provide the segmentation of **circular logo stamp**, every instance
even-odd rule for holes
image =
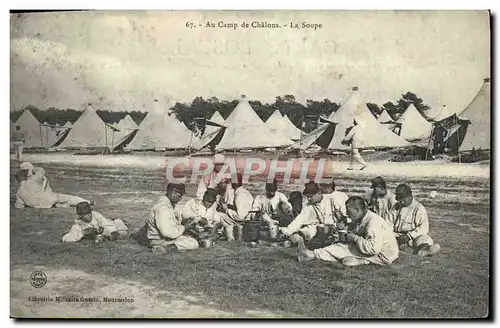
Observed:
[[[41,288],[45,286],[47,282],[47,278],[44,272],[40,271],[35,271],[31,274],[30,278],[30,282],[33,287],[37,288]]]

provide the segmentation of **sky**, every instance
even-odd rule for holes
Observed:
[[[190,102],[195,96],[216,97],[222,100],[233,100],[244,94],[251,100],[273,102],[276,96],[290,94],[303,104],[307,99],[320,100],[326,98],[341,104],[353,86],[357,86],[366,101],[381,104],[399,99],[406,91],[414,92],[436,110],[445,105],[449,112],[461,111],[473,98],[490,72],[490,32],[488,11],[268,11],[264,12],[224,11],[96,11],[86,12],[11,14],[10,26],[11,36],[11,111],[21,109],[29,103],[43,109],[51,107],[83,110],[88,102],[98,109],[154,111],[153,99],[157,99],[167,107],[177,102]],[[241,27],[245,23],[255,22],[280,24],[280,29]],[[299,24],[303,22],[323,25],[319,29],[291,28],[290,23]],[[207,22],[218,24],[221,20],[224,24],[237,23],[238,27],[206,27]]]

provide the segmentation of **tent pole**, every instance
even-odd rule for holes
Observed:
[[[107,131],[107,127],[105,122],[102,123],[104,123],[105,133],[105,144],[106,148],[110,149],[109,148],[108,146]]]
[[[41,145],[43,146],[43,139],[42,126],[43,125],[39,124],[40,134]]]
[[[433,134],[434,129],[434,125],[433,124],[429,138],[428,145],[425,156],[424,160],[427,160],[428,156],[429,148],[430,147]]]

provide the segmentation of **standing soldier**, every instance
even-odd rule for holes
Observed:
[[[22,155],[25,141],[25,137],[24,133],[20,131],[20,126],[16,126],[16,130],[12,135],[12,137],[14,149],[16,161],[22,161]]]
[[[355,118],[353,121],[354,126],[350,130],[344,138],[342,142],[344,144],[351,144],[351,157],[350,166],[348,170],[354,170],[354,161],[356,161],[363,166],[359,169],[361,170],[365,169],[367,165],[366,161],[362,157],[359,152],[359,149],[362,148],[363,132],[363,128],[361,124],[359,119]]]

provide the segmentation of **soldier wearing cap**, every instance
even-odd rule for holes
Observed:
[[[311,251],[305,245],[303,241],[299,241],[298,250],[299,251],[298,258],[300,262],[317,259],[330,262],[340,262],[346,266],[354,266],[370,264],[385,265],[391,264],[399,255],[398,245],[390,224],[382,218],[368,209],[366,203],[362,197],[354,196],[349,198],[346,204],[347,215],[352,221],[346,236],[347,242],[343,243],[333,243],[332,245]]]
[[[390,191],[386,188],[386,182],[382,177],[378,176],[371,180],[371,186],[372,192],[370,195],[366,196],[366,200],[369,206],[370,210],[387,220],[389,219],[389,214],[397,202],[395,194]]]
[[[355,161],[362,165],[360,169],[361,170],[365,169],[367,165],[366,161],[362,157],[359,152],[359,149],[363,147],[362,143],[363,141],[363,131],[364,127],[362,126],[360,118],[353,118],[353,126],[346,135],[342,141],[343,144],[350,144],[351,148],[351,156],[350,165],[347,170],[353,170]]]
[[[216,209],[217,205],[217,190],[209,188],[205,191],[202,201],[197,198],[190,199],[184,206],[182,210],[183,220],[190,220],[194,219],[194,222],[201,224],[203,226],[208,226],[208,227],[220,224],[221,220],[218,214]]]
[[[225,178],[229,178],[224,172],[223,167],[224,169],[225,159],[222,154],[216,154],[213,159],[214,167],[213,171],[208,174],[201,177],[197,190],[196,197],[201,200],[207,188],[211,188],[216,189],[218,184]],[[227,195],[224,195],[224,199],[227,203],[231,203],[232,199],[227,199],[232,194],[228,191]],[[231,184],[227,184],[227,189],[231,189]]]
[[[320,183],[320,189],[321,187],[323,197],[329,200],[331,205],[332,211],[336,210],[340,210],[341,213],[345,215],[346,213],[345,202],[347,201],[348,197],[346,193],[335,190],[336,187],[333,179],[330,183]]]
[[[412,191],[409,185],[405,184],[401,184],[396,187],[395,196],[398,202],[391,211],[389,217],[389,221],[393,227],[394,232],[399,245],[403,246],[407,245],[413,248],[414,252],[421,256],[431,256],[440,251],[440,245],[435,243],[429,235],[429,220],[424,206],[412,196]]]
[[[168,183],[166,194],[160,198],[156,204],[152,208],[150,216],[147,222],[146,235],[150,246],[155,253],[163,253],[176,250],[186,250],[197,249],[199,245],[197,240],[186,233],[186,228],[183,224],[182,211],[175,207],[180,201],[185,193],[185,185],[182,183]]]
[[[74,206],[79,203],[86,202],[93,204],[92,202],[77,196],[67,195],[68,194],[55,193],[51,188],[48,180],[42,167],[34,167],[30,162],[25,162],[20,165],[20,169],[15,179],[19,182],[19,187],[16,193],[16,199],[15,208],[22,209],[26,207],[39,208],[64,207]]]
[[[282,193],[278,191],[278,182],[274,178],[272,183],[266,183],[265,187],[266,195],[257,195],[252,205],[252,212],[259,212],[253,215],[259,215],[264,222],[269,223],[280,224],[281,226],[289,222],[292,217],[293,209],[286,196]]]
[[[122,220],[118,219],[110,220],[106,218],[98,212],[93,210],[88,202],[81,202],[76,205],[76,212],[78,216],[69,232],[62,237],[62,242],[77,242],[84,238],[88,238],[93,239],[97,242],[107,239],[114,241],[123,236],[128,235],[128,229]]]
[[[322,224],[331,226],[335,225],[337,220],[334,214],[335,209],[333,208],[329,197],[324,197],[320,188],[317,183],[311,181],[305,184],[305,188],[303,192],[304,197],[307,199],[307,204],[296,218],[286,227],[279,230],[289,239],[282,245],[285,247],[289,247],[293,244],[297,244],[301,242],[309,241],[316,236],[318,225]]]

